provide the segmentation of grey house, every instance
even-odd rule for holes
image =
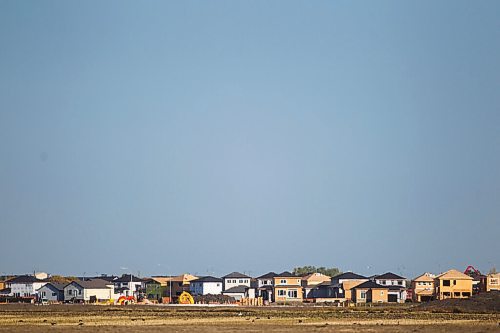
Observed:
[[[68,284],[61,283],[49,282],[37,290],[39,299],[45,299],[50,302],[60,302],[64,301],[64,287]]]

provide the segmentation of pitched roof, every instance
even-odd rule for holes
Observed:
[[[138,282],[142,282],[143,281],[142,279],[130,274],[123,274],[122,276],[112,281],[112,282],[117,283]]]
[[[49,287],[47,288],[53,287],[51,288],[55,289],[59,291],[62,291],[66,285],[70,284],[68,283],[64,283],[50,282],[46,284],[41,288],[45,287]]]
[[[11,284],[22,283],[28,283],[43,282],[43,280],[41,280],[31,275],[22,275],[20,276],[19,276],[7,281],[7,282]]]
[[[333,277],[332,279],[337,280],[353,280],[368,279],[367,277],[351,272],[346,272],[341,274],[340,274]]]
[[[267,273],[261,276],[257,277],[257,279],[271,279],[277,276],[278,275],[274,272],[270,272],[268,273]]]
[[[355,289],[388,289],[388,287],[380,285],[372,281],[366,281],[352,288]]]
[[[300,277],[296,275],[287,271],[283,272],[278,274],[276,274],[275,278],[278,277],[278,278],[283,277]]]
[[[377,275],[373,277],[376,279],[380,279],[397,280],[404,280],[405,278],[395,274],[391,272],[388,272],[381,275]]]
[[[202,277],[192,281],[190,282],[199,282],[203,283],[214,282],[222,282],[222,279],[220,278],[215,277],[211,276],[206,276]]]
[[[435,277],[436,276],[430,273],[427,272],[413,279],[413,281],[422,282],[433,282]]]
[[[237,272],[233,272],[231,273],[226,275],[221,278],[225,278],[223,279],[227,278],[251,278],[251,277],[241,273]]]
[[[107,289],[113,284],[109,282],[104,280],[98,279],[92,279],[94,280],[82,281],[74,281],[69,284],[76,284],[80,286],[85,289]]]
[[[247,286],[239,285],[241,286],[236,286],[228,289],[222,292],[223,294],[226,293],[245,293],[248,288]]]
[[[437,279],[462,279],[473,280],[473,278],[457,270],[453,269],[452,269],[448,271],[440,274],[441,275],[436,276]]]

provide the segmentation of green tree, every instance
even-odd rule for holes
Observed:
[[[322,267],[309,266],[303,266],[301,267],[295,267],[293,270],[293,274],[301,276],[306,275],[312,273],[321,273],[328,276],[333,277],[342,273],[337,267],[328,268],[321,266]]]

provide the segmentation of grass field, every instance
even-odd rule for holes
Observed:
[[[0,306],[0,332],[45,332],[49,331],[70,332],[141,332],[145,331],[166,332],[317,332],[471,332],[500,332],[500,314],[496,313],[485,314],[473,313],[443,313],[416,311],[408,307],[346,309],[323,307],[313,307],[215,308],[143,306],[125,306],[57,305],[43,306],[9,304]]]

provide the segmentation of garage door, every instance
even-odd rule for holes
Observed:
[[[391,294],[389,294],[388,297],[388,302],[397,302],[397,295]]]

